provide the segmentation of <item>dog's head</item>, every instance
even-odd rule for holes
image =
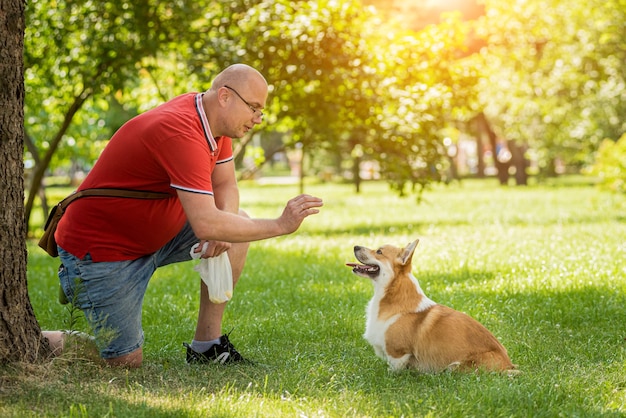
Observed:
[[[410,273],[412,257],[419,240],[415,240],[403,248],[398,248],[390,245],[386,245],[374,250],[359,246],[354,246],[354,252],[355,256],[360,263],[346,263],[346,265],[353,268],[353,272],[359,276],[372,279],[374,282],[385,285],[398,275]]]

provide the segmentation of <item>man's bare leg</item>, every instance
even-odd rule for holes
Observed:
[[[204,282],[201,279],[200,299],[200,303],[197,326],[195,331],[194,340],[199,341],[209,341],[217,339],[222,335],[222,320],[227,303],[216,304],[210,301],[207,288]],[[233,288],[234,288],[242,273],[244,267],[249,246],[249,243],[236,243],[231,246],[228,255],[231,265],[233,280]]]

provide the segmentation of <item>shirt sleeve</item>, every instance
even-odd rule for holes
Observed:
[[[218,151],[217,164],[225,163],[234,159],[232,148],[232,139],[229,137],[221,137],[218,143]]]
[[[169,137],[151,150],[154,154],[155,158],[166,173],[169,178],[171,187],[178,189],[200,193],[213,194],[211,178],[215,164],[216,158],[210,151],[204,139],[191,138],[187,135],[179,135],[174,137]]]

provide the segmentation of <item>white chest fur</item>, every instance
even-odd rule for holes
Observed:
[[[367,305],[366,314],[366,328],[363,337],[370,343],[374,349],[376,354],[380,357],[387,360],[385,345],[385,334],[388,328],[400,318],[403,313],[399,313],[381,321],[379,316],[380,302],[384,295],[384,289],[375,287],[374,295]],[[411,275],[411,279],[418,293],[422,297],[418,305],[413,312],[421,312],[435,305],[435,302],[425,296],[416,278]]]
[[[385,332],[390,325],[397,320],[398,315],[384,321],[379,319],[379,308],[381,297],[375,294],[368,304],[366,312],[366,327],[364,337],[374,349],[376,354],[381,358],[386,359],[385,348]]]

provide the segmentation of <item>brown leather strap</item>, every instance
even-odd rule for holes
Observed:
[[[173,196],[167,193],[121,189],[105,188],[95,188],[91,189],[87,189],[73,193],[61,201],[58,205],[63,210],[73,201],[83,197],[96,196],[130,198],[141,199],[161,199],[173,197]]]

